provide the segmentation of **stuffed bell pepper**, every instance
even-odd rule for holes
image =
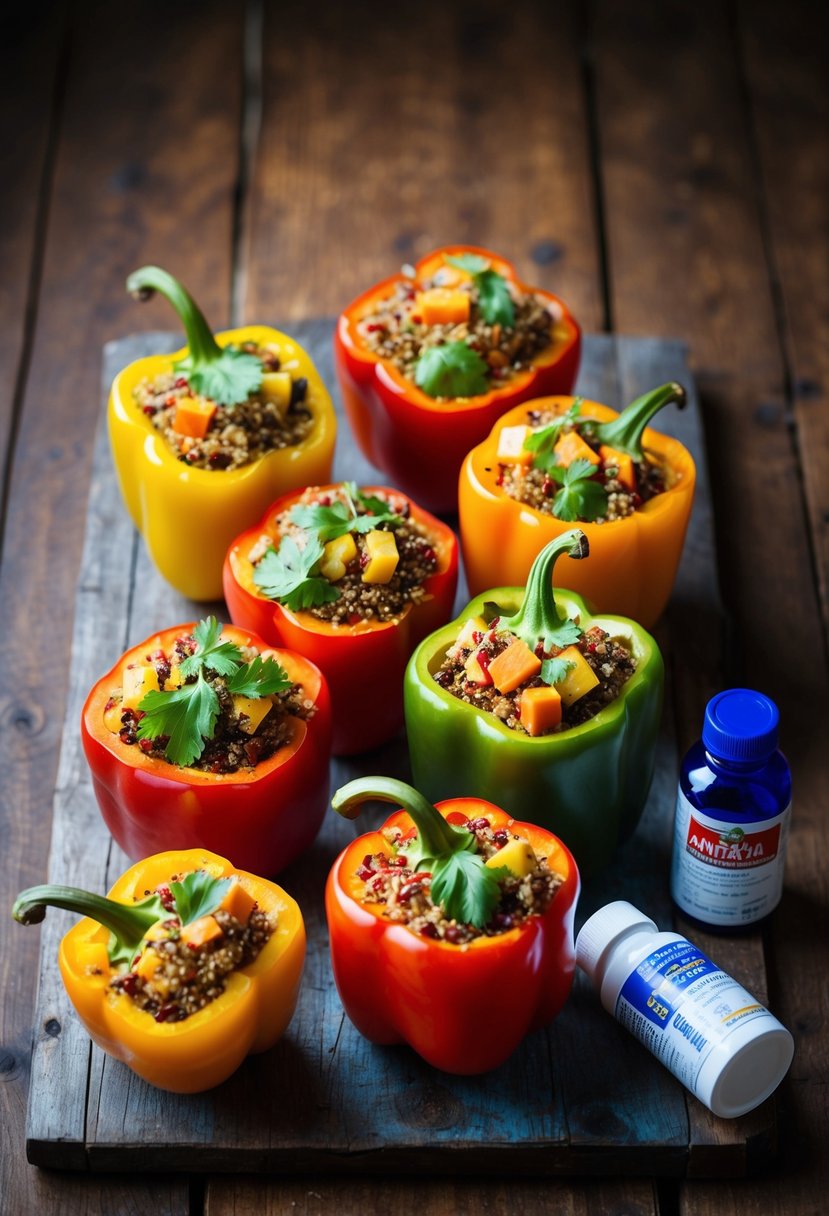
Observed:
[[[453,531],[395,490],[346,482],[287,495],[274,503],[260,523],[233,541],[225,563],[224,594],[233,622],[254,630],[272,645],[289,647],[311,659],[326,676],[334,710],[334,754],[352,754],[383,744],[403,723],[402,679],[408,659],[417,643],[451,617],[457,580],[458,548]]]
[[[108,416],[111,443],[122,496],[160,574],[184,595],[196,600],[220,599],[222,562],[229,542],[240,529],[253,523],[280,492],[329,478],[337,426],[329,395],[308,355],[289,336],[264,326],[250,326],[213,335],[193,299],[173,277],[158,267],[145,267],[128,278],[127,289],[143,298],[159,291],[173,304],[185,330],[188,348],[171,355],[150,356],[133,362],[116,377],[110,394]]]
[[[194,1093],[214,1087],[232,1074],[248,1054],[270,1049],[285,1031],[297,1002],[305,953],[305,929],[299,906],[278,885],[232,867],[226,859],[200,849],[149,856],[122,875],[106,897],[66,886],[44,885],[24,890],[14,904],[13,916],[24,924],[41,922],[48,906],[66,909],[83,917],[60,941],[59,964],[67,993],[90,1037],[106,1052],[153,1085],[173,1092]]]
[[[457,477],[464,455],[484,438],[499,416],[516,404],[545,394],[570,392],[578,370],[581,331],[561,299],[520,282],[511,263],[484,249],[453,245],[438,250],[363,294],[340,315],[335,336],[335,355],[338,378],[350,424],[362,452],[398,486],[434,511],[457,510]]]
[[[568,585],[589,600],[597,610],[629,616],[650,628],[668,601],[678,567],[693,500],[696,469],[689,451],[676,440],[646,428],[654,415],[668,403],[685,404],[685,391],[673,382],[644,394],[619,414],[598,403],[570,397],[549,397],[512,410],[497,422],[488,438],[468,454],[461,472],[459,488],[460,533],[470,593],[476,594],[497,582],[523,583],[540,547],[578,522],[589,538],[592,560],[568,571]]]
[[[82,740],[99,806],[111,834],[130,857],[137,858],[163,850],[200,847],[224,853],[236,865],[264,874],[275,874],[313,843],[327,808],[331,728],[330,700],[325,680],[313,663],[291,651],[270,649],[253,633],[221,625],[212,617],[198,623],[167,629],[128,651],[89,693],[82,714]]]
[[[552,571],[557,558],[565,553],[578,560],[588,555],[585,533],[574,529],[546,545],[534,562],[526,587],[496,587],[475,598],[456,621],[426,639],[412,657],[405,678],[405,715],[414,783],[430,798],[465,794],[496,799],[510,815],[535,821],[558,835],[573,852],[583,875],[593,875],[607,865],[617,845],[633,831],[644,806],[653,774],[663,688],[663,661],[655,642],[641,626],[621,616],[591,616],[581,596],[552,588]]]
[[[378,830],[359,837],[342,852],[329,874],[325,896],[334,976],[346,1013],[362,1034],[377,1044],[407,1043],[431,1065],[454,1074],[476,1074],[496,1068],[512,1054],[526,1035],[556,1017],[570,993],[574,967],[573,922],[580,884],[576,864],[568,849],[551,832],[514,819],[486,800],[462,797],[432,805],[412,787],[388,778],[368,777],[351,782],[335,793],[333,806],[352,819],[364,801],[381,800],[402,807]]]

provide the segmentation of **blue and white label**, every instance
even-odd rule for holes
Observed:
[[[647,955],[628,977],[618,995],[615,1012],[617,1019],[687,1086],[693,1090],[703,1064],[715,1047],[725,1042],[734,1028],[748,1021],[772,1016],[745,989],[715,965],[707,956],[686,940],[679,940],[665,945]]]

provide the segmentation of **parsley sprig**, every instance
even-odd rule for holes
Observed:
[[[421,354],[415,364],[414,376],[416,384],[429,396],[447,398],[467,398],[486,393],[489,389],[488,366],[481,356],[462,339],[426,348]]]
[[[374,776],[354,780],[337,790],[332,799],[332,807],[346,818],[355,818],[364,801],[379,800],[401,806],[409,813],[417,828],[417,836],[400,851],[413,871],[428,870],[432,876],[431,893],[433,902],[440,904],[449,918],[481,928],[489,923],[499,901],[501,889],[500,882],[509,872],[505,867],[490,868],[477,851],[476,836],[466,828],[449,824],[431,803],[409,785],[394,779]]]
[[[506,328],[514,327],[515,320],[515,307],[504,276],[492,269],[489,260],[475,254],[461,254],[446,257],[447,263],[471,275],[478,292],[478,307],[485,321],[490,325],[499,324]]]
[[[156,739],[167,736],[165,756],[173,765],[188,766],[201,755],[208,740],[212,739],[221,708],[218,694],[206,677],[207,671],[224,678],[229,692],[256,698],[278,693],[290,687],[292,682],[284,668],[272,658],[257,657],[250,663],[244,663],[241,649],[233,643],[220,641],[222,625],[212,616],[199,622],[193,632],[197,649],[181,663],[181,673],[191,681],[174,690],[164,691],[153,690],[145,694],[138,707],[143,714],[136,731],[139,739]]]
[[[197,870],[184,875],[181,880],[170,883],[170,891],[173,897],[176,912],[183,928],[204,916],[210,915],[219,908],[233,880],[229,878],[217,878],[202,870]]]
[[[553,498],[552,511],[557,518],[570,522],[580,520],[593,522],[607,512],[608,493],[601,483],[593,479],[596,471],[595,467],[590,461],[583,459],[576,459],[567,467],[552,465],[546,470],[547,475],[561,486]]]
[[[579,416],[583,403],[583,398],[576,397],[566,412],[555,418],[551,423],[530,432],[523,444],[524,449],[533,453],[532,466],[546,472],[557,463],[554,447],[566,425],[575,423]]]
[[[337,500],[326,506],[318,504],[306,504],[295,506],[290,513],[290,520],[305,530],[314,532],[322,543],[339,537],[349,532],[364,533],[376,529],[383,523],[396,528],[402,521],[401,517],[390,510],[387,503],[375,496],[364,495],[353,482],[344,482],[342,488],[346,501]],[[357,509],[358,503],[363,509],[363,514],[359,514]]]

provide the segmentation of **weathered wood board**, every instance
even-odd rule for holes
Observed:
[[[543,1175],[592,1173],[676,1176],[743,1174],[766,1160],[774,1144],[773,1104],[730,1124],[715,1119],[605,1014],[581,978],[558,1022],[529,1038],[505,1066],[482,1078],[455,1078],[431,1070],[406,1048],[377,1048],[362,1039],[344,1016],[330,973],[322,897],[328,866],[356,828],[331,814],[311,851],[279,878],[303,906],[310,946],[299,1007],[288,1033],[274,1051],[248,1060],[231,1080],[208,1094],[182,1097],[155,1090],[91,1045],[68,1003],[56,965],[57,942],[72,918],[50,911],[43,929],[27,1139],[29,1161],[46,1167],[99,1170],[341,1172],[426,1171]],[[667,660],[669,682],[656,778],[642,822],[610,872],[586,886],[578,921],[611,898],[629,898],[665,927],[673,919],[666,885],[678,754],[673,732],[677,697],[692,698],[716,679],[719,620],[716,570],[701,426],[683,346],[676,341],[588,337],[578,387],[587,396],[618,404],[667,379],[680,379],[690,389],[690,409],[666,412],[659,427],[676,435],[695,453],[700,474],[698,498],[672,605],[657,632]],[[110,838],[97,809],[80,744],[77,720],[88,688],[125,648],[161,627],[194,619],[206,609],[181,598],[156,575],[119,499],[103,424],[96,443],[86,542],[77,593],[70,692],[54,811],[49,880],[105,890],[129,863]],[[372,753],[332,765],[332,788],[360,772],[409,776],[404,737]],[[150,351],[175,348],[177,336],[157,333],[112,343],[105,349],[104,387],[126,362]],[[736,950],[725,938],[715,944],[716,957],[736,974],[764,980],[759,938]],[[357,452],[342,421],[335,466],[335,477],[376,481],[378,474]],[[330,320],[293,325],[331,384]]]

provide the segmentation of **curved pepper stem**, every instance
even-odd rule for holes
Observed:
[[[501,618],[500,625],[522,639],[533,650],[541,638],[557,643],[557,636],[570,623],[559,616],[554,594],[552,576],[556,561],[565,551],[572,558],[579,560],[589,556],[589,541],[582,530],[575,528],[567,531],[547,544],[536,557],[530,570],[521,607],[511,618]],[[558,644],[569,644],[570,640]]]
[[[652,390],[633,401],[613,420],[596,424],[592,429],[597,439],[604,444],[628,455],[638,461],[643,461],[642,437],[644,430],[650,421],[665,405],[674,402],[682,409],[687,404],[686,390],[676,382],[670,382]]]
[[[348,819],[356,818],[363,803],[372,800],[392,803],[403,808],[410,816],[418,829],[420,861],[427,859],[440,860],[458,852],[475,848],[475,837],[467,829],[459,828],[448,823],[434,806],[420,793],[407,783],[391,778],[377,776],[355,779],[336,791],[332,798],[332,808]]]
[[[191,359],[195,365],[202,365],[219,359],[222,355],[222,349],[218,344],[203,314],[187,290],[170,274],[160,267],[149,265],[133,272],[127,279],[127,291],[141,299],[149,299],[156,291],[164,296],[176,311],[184,328]]]
[[[116,964],[131,962],[146,934],[152,926],[171,915],[164,907],[159,896],[153,895],[133,904],[126,904],[73,887],[54,884],[46,884],[29,888],[20,893],[14,903],[12,913],[14,919],[23,924],[38,924],[44,919],[47,906],[58,907],[90,918],[109,930],[112,935],[108,950],[111,963]]]

